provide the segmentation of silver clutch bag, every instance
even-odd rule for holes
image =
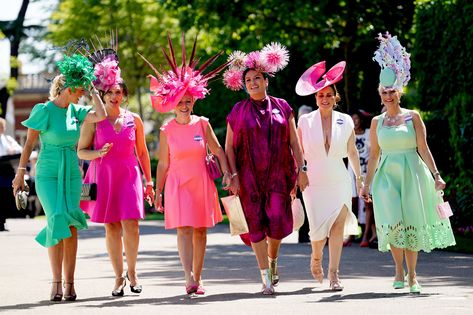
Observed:
[[[26,209],[28,200],[29,192],[29,187],[25,182],[24,187],[24,189],[23,190],[19,189],[16,194],[15,196],[15,200],[16,206],[18,210]]]

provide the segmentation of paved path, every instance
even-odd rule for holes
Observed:
[[[264,297],[260,293],[259,275],[253,253],[238,239],[229,235],[227,226],[219,225],[209,233],[205,269],[203,275],[208,293],[205,297],[189,298],[184,292],[183,278],[177,254],[175,231],[165,231],[160,221],[142,222],[139,262],[139,274],[145,291],[140,295],[131,294],[128,286],[124,298],[110,297],[114,277],[105,248],[103,226],[91,224],[89,230],[80,232],[76,279],[76,288],[79,298],[76,302],[52,303],[48,300],[50,273],[46,250],[34,242],[34,237],[44,224],[44,220],[8,220],[9,232],[0,232],[0,312],[30,314],[201,314],[365,314],[473,314],[473,256],[439,251],[428,254],[421,254],[418,269],[419,279],[424,291],[420,296],[412,296],[407,293],[407,289],[394,291],[391,287],[393,267],[390,255],[372,249],[360,248],[356,245],[344,249],[342,258],[341,275],[345,289],[342,293],[333,293],[327,290],[329,284],[318,285],[311,277],[309,269],[310,245],[296,243],[296,235],[289,236],[284,242],[281,249],[280,266],[281,281],[275,296]],[[327,266],[327,252],[323,266]]]

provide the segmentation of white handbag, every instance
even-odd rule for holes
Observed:
[[[293,225],[293,230],[296,231],[300,229],[303,224],[305,219],[305,215],[303,206],[300,199],[296,198],[292,200],[291,209],[292,207]]]
[[[230,232],[232,236],[248,233],[249,231],[247,223],[244,214],[241,204],[239,196],[235,195],[230,196],[221,198],[221,200],[230,223]]]

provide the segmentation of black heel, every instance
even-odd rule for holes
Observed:
[[[62,301],[63,295],[62,293],[57,293],[59,292],[60,284],[61,286],[61,281],[52,281],[52,284],[56,284],[56,289],[54,294],[52,293],[51,292],[50,301],[54,301],[57,302]]]
[[[133,286],[131,285],[131,281],[128,275],[128,272],[126,272],[126,277],[130,282],[130,288],[131,292],[139,294],[142,292],[142,287],[141,285],[137,285]]]
[[[64,294],[64,300],[67,301],[75,301],[77,299],[77,295],[75,294],[71,294],[73,288],[74,282],[64,282],[64,287],[65,289],[67,284],[68,286],[69,284],[70,288],[69,294]],[[67,293],[67,290],[66,291]]]
[[[119,296],[124,296],[124,288],[126,285],[126,281],[125,277],[121,277],[117,279],[122,279],[122,285],[117,288],[117,289],[112,291],[112,296],[118,297]]]

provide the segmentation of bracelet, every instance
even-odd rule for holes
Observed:
[[[147,181],[146,184],[146,186],[153,186],[154,188],[154,182],[152,181]]]
[[[16,169],[21,170],[25,170],[26,172],[26,167],[19,167]]]
[[[433,174],[434,177],[438,175],[439,177],[440,175],[440,173],[437,169]]]
[[[239,175],[238,174],[236,171],[235,173],[233,173],[231,174],[231,178],[233,178]]]

